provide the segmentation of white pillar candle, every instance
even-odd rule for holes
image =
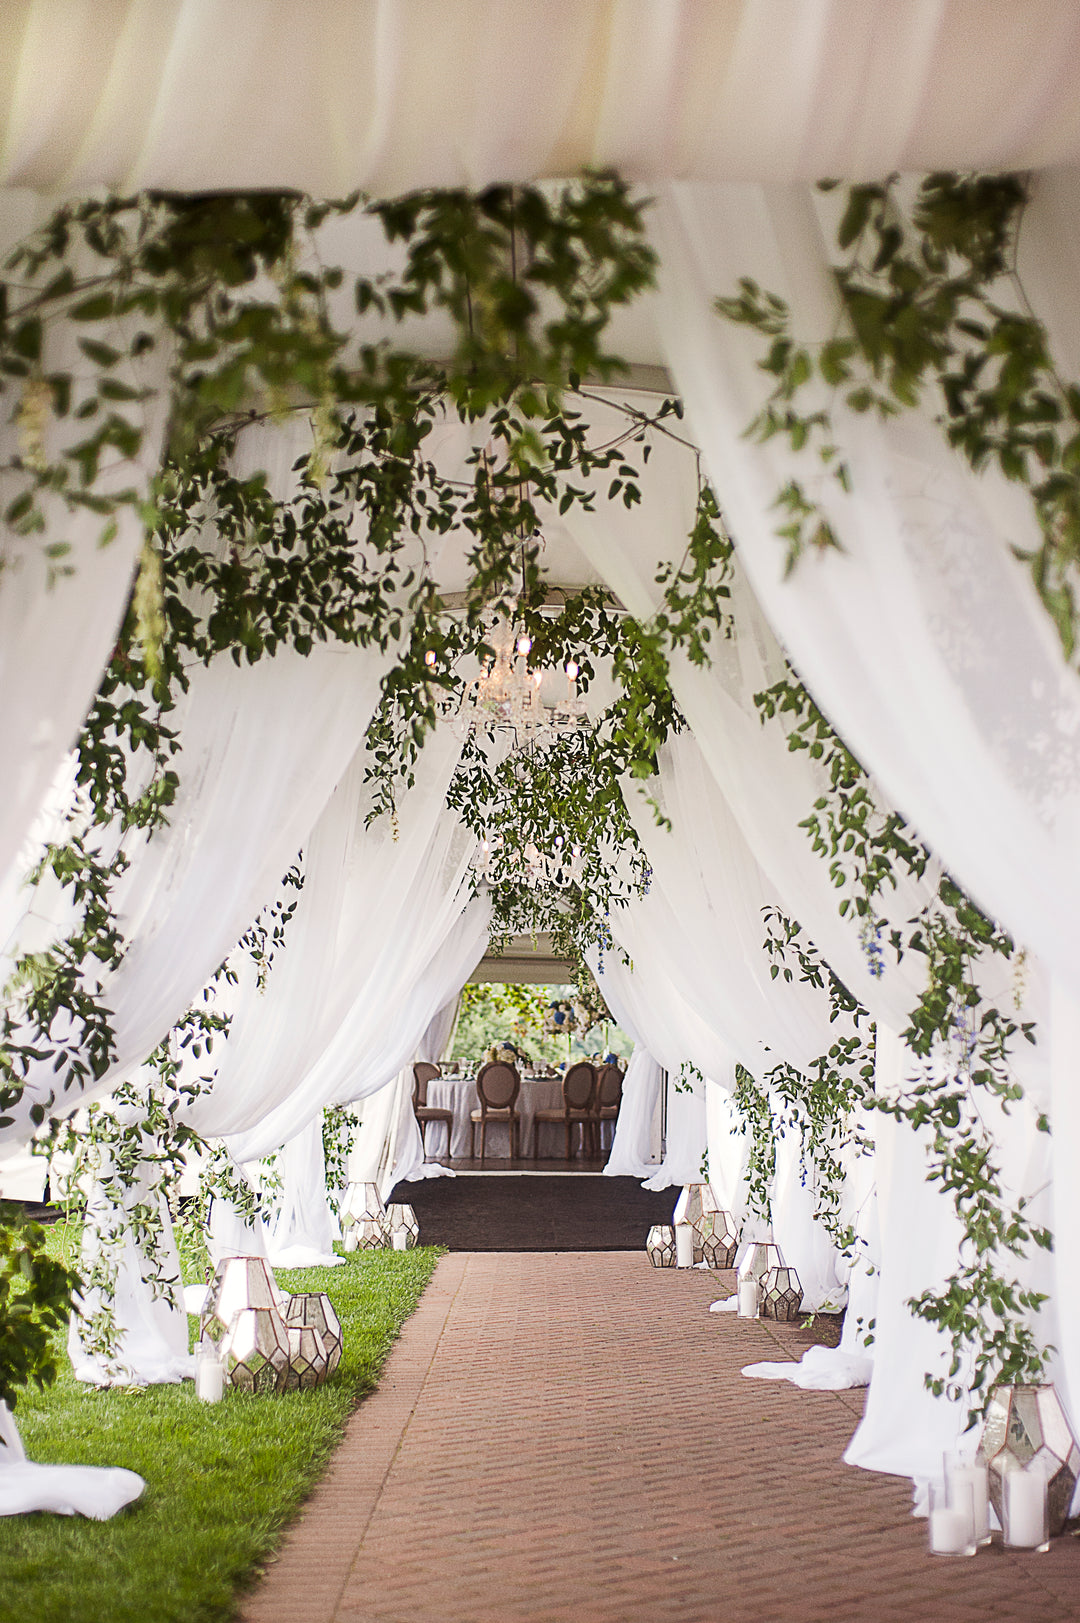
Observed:
[[[397,1251],[405,1251],[407,1248],[407,1240],[408,1236],[406,1230],[400,1228],[392,1231],[392,1248]]]
[[[217,1357],[204,1355],[196,1359],[195,1387],[197,1396],[202,1402],[215,1403],[222,1400],[224,1386],[224,1367]]]
[[[691,1225],[684,1223],[675,1224],[676,1264],[678,1268],[689,1268],[693,1266],[693,1230]]]
[[[972,1516],[972,1535],[976,1543],[982,1545],[989,1543],[991,1538],[989,1514],[988,1474],[985,1462],[978,1461],[966,1463],[947,1456],[945,1466],[946,1480],[950,1501],[956,1509],[968,1505],[965,1490],[970,1488],[970,1501]]]
[[[738,1284],[738,1316],[744,1318],[757,1318],[759,1314],[760,1292],[759,1281],[753,1276],[747,1276],[739,1279]]]
[[[1004,1470],[1002,1483],[1003,1541],[1007,1547],[1030,1549],[1044,1549],[1048,1547],[1047,1515],[1047,1484],[1045,1472],[1036,1467],[1031,1469],[1014,1468]]]
[[[928,1534],[930,1552],[935,1554],[971,1556],[977,1552],[972,1526],[972,1498],[970,1485],[961,1485],[958,1503],[951,1499],[947,1484],[930,1483],[929,1499]]]
[[[355,1225],[349,1225],[345,1232],[344,1239],[344,1248],[346,1252],[352,1252],[357,1249],[358,1241],[358,1237]]]

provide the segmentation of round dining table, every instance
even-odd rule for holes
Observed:
[[[427,1103],[429,1107],[452,1110],[453,1116],[448,1153],[446,1127],[442,1122],[432,1121],[426,1126],[426,1159],[431,1160],[443,1158],[462,1159],[470,1156],[470,1115],[480,1107],[474,1075],[450,1076],[434,1078],[427,1085]],[[523,1078],[516,1103],[520,1127],[520,1156],[531,1157],[533,1145],[533,1121],[536,1110],[563,1108],[562,1078],[557,1077]],[[565,1127],[560,1123],[539,1123],[538,1155],[539,1159],[565,1159]],[[489,1121],[486,1134],[485,1158],[504,1159],[510,1157],[509,1128],[507,1122]],[[475,1154],[479,1157],[480,1135],[477,1123]],[[575,1148],[580,1135],[575,1131]]]

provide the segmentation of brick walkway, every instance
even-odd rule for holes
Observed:
[[[717,1275],[652,1269],[642,1253],[452,1254],[445,1258],[389,1361],[380,1388],[358,1411],[327,1475],[241,1614],[246,1623],[632,1623],[668,1619],[686,1623],[982,1623],[989,1618],[1038,1623],[1080,1618],[1080,1543],[1067,1535],[1042,1556],[1023,1558],[989,1550],[966,1562],[924,1554],[925,1523],[910,1518],[907,1482],[844,1467],[839,1459],[861,1409],[862,1393],[804,1393],[785,1383],[750,1382],[738,1373],[746,1362],[800,1354],[799,1331],[705,1312],[719,1292]]]

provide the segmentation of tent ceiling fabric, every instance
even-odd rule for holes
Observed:
[[[526,935],[513,937],[502,954],[486,953],[469,978],[470,983],[546,984],[571,984],[575,977],[575,969],[566,959],[555,956],[551,936],[541,933],[534,937]]]
[[[0,185],[56,192],[104,185],[189,190],[291,186],[320,195],[339,195],[357,187],[378,193],[565,175],[587,166],[608,166],[648,183],[664,177],[767,180],[875,177],[895,169],[1036,167],[1080,161],[1080,9],[1075,0],[806,0],[788,7],[769,0],[440,0],[302,0],[6,0],[0,66],[7,117],[0,163]]]

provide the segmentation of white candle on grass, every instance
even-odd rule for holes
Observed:
[[[224,1368],[218,1357],[211,1355],[204,1355],[196,1359],[195,1387],[197,1396],[202,1402],[215,1403],[222,1400],[224,1386]]]
[[[691,1224],[679,1223],[675,1225],[676,1259],[676,1265],[680,1268],[689,1268],[693,1266],[693,1230]]]

